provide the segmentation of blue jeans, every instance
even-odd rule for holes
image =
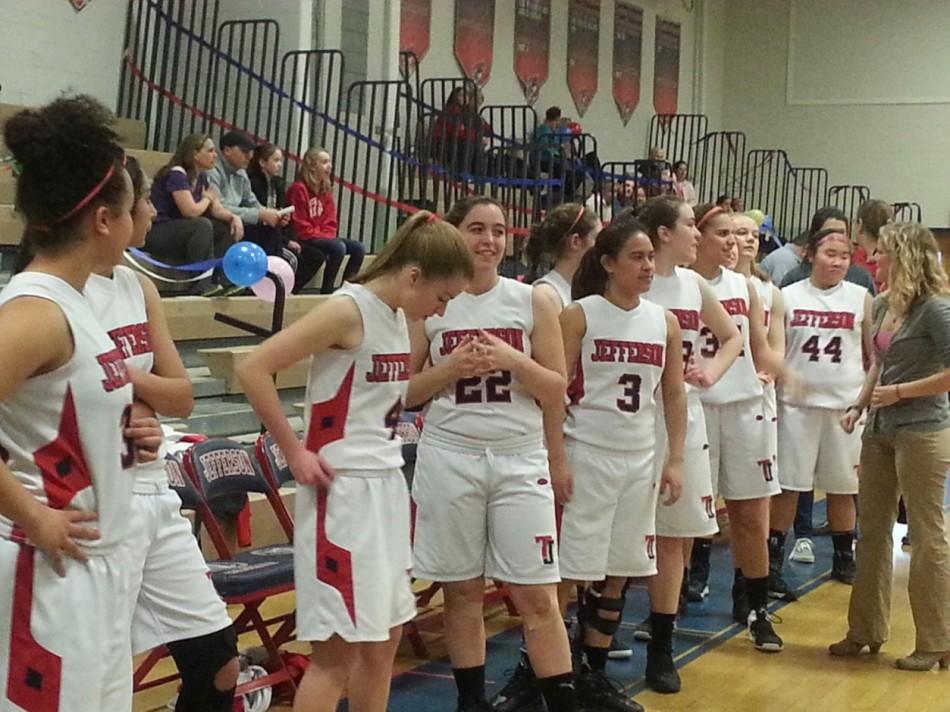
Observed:
[[[365,254],[365,249],[360,242],[345,238],[317,239],[300,240],[301,250],[298,274],[298,284],[301,289],[311,280],[325,259],[325,266],[321,294],[331,294],[345,254],[350,256],[342,279],[347,280],[356,275],[361,267]]]

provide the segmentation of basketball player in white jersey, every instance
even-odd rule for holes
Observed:
[[[174,708],[179,712],[230,712],[239,668],[236,636],[225,606],[216,591],[189,521],[181,515],[179,496],[168,487],[163,448],[157,460],[135,466],[132,529],[127,541],[129,574],[132,578],[129,592],[133,655],[165,643],[178,667],[183,681]],[[193,402],[190,380],[172,341],[158,292],[152,282],[123,266],[108,265],[90,276],[83,291],[98,319],[122,353],[132,381],[137,408],[144,408],[147,413],[183,417],[190,414]],[[154,213],[145,179],[135,159],[130,157],[127,164],[135,197],[131,246],[142,247]]]
[[[528,655],[549,712],[576,710],[567,633],[557,606],[556,585],[560,579],[557,562],[554,499],[564,502],[570,497],[570,476],[562,446],[546,452],[543,428],[560,440],[566,387],[563,347],[554,304],[529,286],[497,275],[505,250],[507,222],[496,200],[474,196],[457,201],[445,218],[458,226],[475,259],[475,275],[468,290],[450,304],[443,316],[433,317],[413,331],[413,365],[419,371],[410,382],[409,406],[429,402],[412,485],[416,512],[413,575],[442,583],[444,588],[446,637],[458,689],[460,711],[491,709],[485,698],[485,633],[483,615],[485,576],[508,583],[510,595],[522,618]]]
[[[834,546],[832,578],[848,584],[853,582],[855,567],[853,551],[860,450],[860,427],[848,432],[839,424],[860,393],[865,377],[865,354],[871,354],[871,295],[864,287],[845,280],[852,248],[847,234],[836,229],[823,229],[810,236],[804,252],[812,267],[810,277],[782,289],[785,304],[786,362],[801,382],[799,388],[780,387],[778,458],[781,494],[772,500],[770,542],[774,540],[772,565],[781,575],[785,536],[794,519],[799,493],[818,488],[826,493],[828,514]]]
[[[769,498],[781,490],[772,471],[767,424],[763,406],[763,391],[757,372],[764,371],[774,376],[783,373],[782,361],[768,346],[761,304],[757,291],[744,276],[725,268],[736,245],[731,214],[716,205],[706,204],[695,208],[696,225],[701,235],[693,270],[705,278],[739,329],[743,339],[743,350],[719,381],[701,394],[705,413],[714,491],[725,500],[729,513],[736,580],[733,590],[733,615],[737,621],[745,620],[756,649],[766,652],[779,652],[784,645],[773,629],[767,613],[769,564],[767,543],[769,514]],[[697,362],[701,367],[716,357],[720,345],[708,325],[703,325]]]
[[[698,234],[692,208],[674,196],[659,196],[648,201],[639,211],[639,218],[656,246],[655,271],[650,289],[644,297],[666,309],[677,318],[682,340],[681,348],[686,380],[687,418],[682,495],[674,504],[659,502],[656,511],[657,576],[648,579],[651,616],[637,627],[636,638],[648,640],[646,681],[652,690],[667,693],[679,691],[681,682],[672,660],[672,639],[675,617],[682,604],[681,599],[693,538],[711,536],[718,531],[708,453],[705,418],[700,397],[701,390],[715,384],[736,358],[742,346],[739,331],[707,283],[696,272],[677,266],[692,263],[696,258]],[[721,344],[716,356],[699,369],[693,356],[698,352],[701,321],[707,324]],[[665,419],[657,417],[656,457],[661,465],[667,449]],[[616,220],[629,219],[625,211]],[[662,417],[662,403],[657,415]]]
[[[619,626],[626,583],[630,577],[654,577],[657,571],[655,518],[658,496],[666,506],[673,505],[681,495],[686,413],[681,334],[675,315],[640,296],[649,290],[653,278],[654,246],[640,222],[619,219],[601,232],[574,279],[574,301],[561,315],[566,362],[572,375],[564,434],[574,485],[571,499],[564,505],[560,539],[560,561],[564,599],[575,585],[585,586],[578,613],[582,654],[577,685],[580,700],[587,708],[623,712],[642,709],[606,679],[605,669],[611,641]],[[656,397],[662,390],[665,427],[669,443],[664,463],[655,463]],[[657,487],[656,470],[662,472]]]
[[[601,220],[594,214],[578,203],[564,203],[550,210],[542,221],[532,227],[525,249],[525,257],[528,267],[524,282],[531,284],[553,303],[558,313],[571,302],[571,283],[584,255],[592,246],[602,227]],[[544,273],[545,266],[551,267]]]
[[[127,587],[122,546],[130,528],[134,451],[123,426],[131,420],[132,389],[123,359],[80,293],[94,265],[119,261],[131,235],[133,192],[109,112],[90,97],[62,98],[40,109],[23,111],[6,120],[3,140],[17,161],[16,207],[26,220],[25,238],[34,256],[0,294],[0,553],[0,709],[12,711],[57,710],[96,712],[131,709],[131,656],[129,647]]]
[[[571,302],[571,283],[584,255],[593,245],[603,225],[596,214],[577,203],[564,203],[547,212],[545,219],[533,226],[524,250],[527,267],[524,282],[531,285],[540,294],[549,300],[558,314]],[[523,643],[520,658],[507,682],[490,702],[496,712],[511,712],[541,704],[541,694]],[[611,656],[631,657],[633,650],[612,645]],[[562,599],[561,606],[563,612],[565,603]]]
[[[237,371],[250,402],[283,452],[298,483],[295,522],[295,571],[298,639],[313,641],[311,663],[296,693],[294,712],[332,712],[345,691],[354,712],[383,712],[387,709],[393,661],[403,625],[415,616],[415,601],[410,584],[410,504],[402,467],[401,439],[395,436],[410,377],[410,346],[407,322],[443,313],[449,301],[465,288],[472,273],[472,258],[456,229],[425,210],[409,217],[368,268],[303,318],[257,347]],[[305,439],[301,442],[284,415],[272,376],[308,356],[312,357],[306,397]]]
[[[767,274],[759,268],[756,260],[759,248],[758,223],[747,214],[737,213],[732,216],[738,249],[736,271],[746,276],[755,287],[761,300],[768,344],[774,354],[785,354],[785,325],[782,293]],[[767,373],[760,371],[759,376],[763,388],[764,410],[768,431],[770,456],[773,464],[773,475],[781,480],[777,463],[778,412],[775,380]],[[775,537],[770,529],[769,544],[770,559],[769,588],[770,597],[791,601],[797,600],[797,595],[789,588],[782,575],[782,559],[784,555],[784,537]],[[769,507],[774,507],[777,499],[773,498]],[[786,380],[792,377],[790,373],[786,373]]]

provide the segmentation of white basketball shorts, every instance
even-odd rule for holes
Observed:
[[[858,492],[859,470],[862,425],[857,425],[852,433],[846,433],[839,423],[846,413],[842,410],[792,405],[784,402],[780,404],[779,429],[779,464],[780,482],[783,489],[795,491],[809,491],[817,488],[829,494],[854,494]]]
[[[769,448],[768,422],[764,410],[762,396],[732,403],[722,404],[704,404],[709,450],[709,455],[714,493],[726,500],[745,500],[770,497],[780,492],[780,485],[774,473],[772,457]]]

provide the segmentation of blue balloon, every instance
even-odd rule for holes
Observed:
[[[223,269],[226,276],[234,285],[248,287],[260,281],[265,275],[267,271],[267,256],[263,248],[256,243],[245,241],[239,241],[231,246],[224,255],[223,262]]]

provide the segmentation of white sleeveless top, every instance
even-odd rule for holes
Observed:
[[[682,335],[684,368],[688,368],[690,359],[697,353],[700,335],[703,300],[699,281],[703,278],[692,270],[675,266],[673,275],[668,276],[654,275],[650,290],[644,295],[647,299],[671,312],[677,319]]]
[[[575,302],[585,311],[586,327],[570,390],[571,400],[568,406],[565,433],[567,437],[585,444],[612,450],[635,451],[653,448],[655,437],[656,392],[661,380],[665,359],[667,328],[665,309],[643,298],[637,307],[629,311],[621,309],[600,295],[591,295]]]
[[[535,281],[532,286],[539,284],[546,284],[552,287],[558,295],[561,301],[561,307],[562,309],[572,302],[572,288],[570,283],[558,272],[553,269]]]
[[[411,367],[409,338],[405,316],[401,309],[393,310],[363,285],[346,283],[333,295],[351,298],[360,311],[364,337],[359,345],[351,349],[331,349],[312,357],[306,392],[305,427],[307,449],[322,455],[334,469],[346,471],[372,471],[398,469],[403,466],[402,443],[396,432],[406,395]]]
[[[124,266],[115,266],[112,279],[95,274],[91,275],[84,288],[84,293],[101,325],[105,328],[115,346],[121,350],[128,366],[147,373],[152,371],[154,364],[154,356],[151,343],[144,293],[136,273]],[[150,494],[167,489],[167,474],[165,468],[166,444],[163,440],[155,461],[135,464],[134,492],[144,494]]]
[[[428,433],[462,446],[482,449],[489,444],[495,445],[525,442],[542,443],[542,410],[528,390],[508,371],[497,371],[487,376],[462,379],[449,385],[434,396],[427,409],[423,437]],[[531,336],[534,327],[532,297],[533,287],[501,276],[494,287],[485,293],[476,295],[464,292],[449,302],[443,316],[430,317],[425,323],[426,335],[430,343],[430,360],[433,365],[440,363],[468,336],[477,336],[479,329],[501,338],[516,349],[531,357]]]
[[[750,333],[749,320],[750,300],[747,278],[733,271],[721,268],[718,276],[708,282],[722,305],[739,329],[743,342],[743,347],[739,355],[716,384],[702,392],[701,396],[704,403],[713,404],[723,404],[736,402],[762,396],[763,392],[754,366],[750,344]],[[719,342],[709,327],[703,324],[700,333],[700,341],[697,362],[701,365],[715,357],[719,348]]]
[[[123,542],[129,527],[131,512],[134,454],[123,436],[123,426],[131,412],[132,390],[122,352],[116,348],[79,292],[58,277],[34,272],[24,272],[14,276],[0,294],[0,305],[22,296],[40,297],[53,302],[62,310],[72,334],[74,349],[69,361],[53,371],[27,379],[0,404],[0,453],[17,479],[37,499],[53,509],[69,508],[98,513],[95,524],[102,536],[97,540],[77,542],[91,554],[105,554]],[[7,518],[0,516],[0,536],[23,542],[23,532]]]
[[[786,343],[786,363],[804,382],[804,397],[794,404],[825,408],[843,409],[854,403],[862,387],[865,378],[862,334],[866,289],[845,280],[828,290],[820,290],[812,284],[809,278],[782,289],[785,307]],[[784,402],[793,402],[789,395],[781,392],[780,397]]]

